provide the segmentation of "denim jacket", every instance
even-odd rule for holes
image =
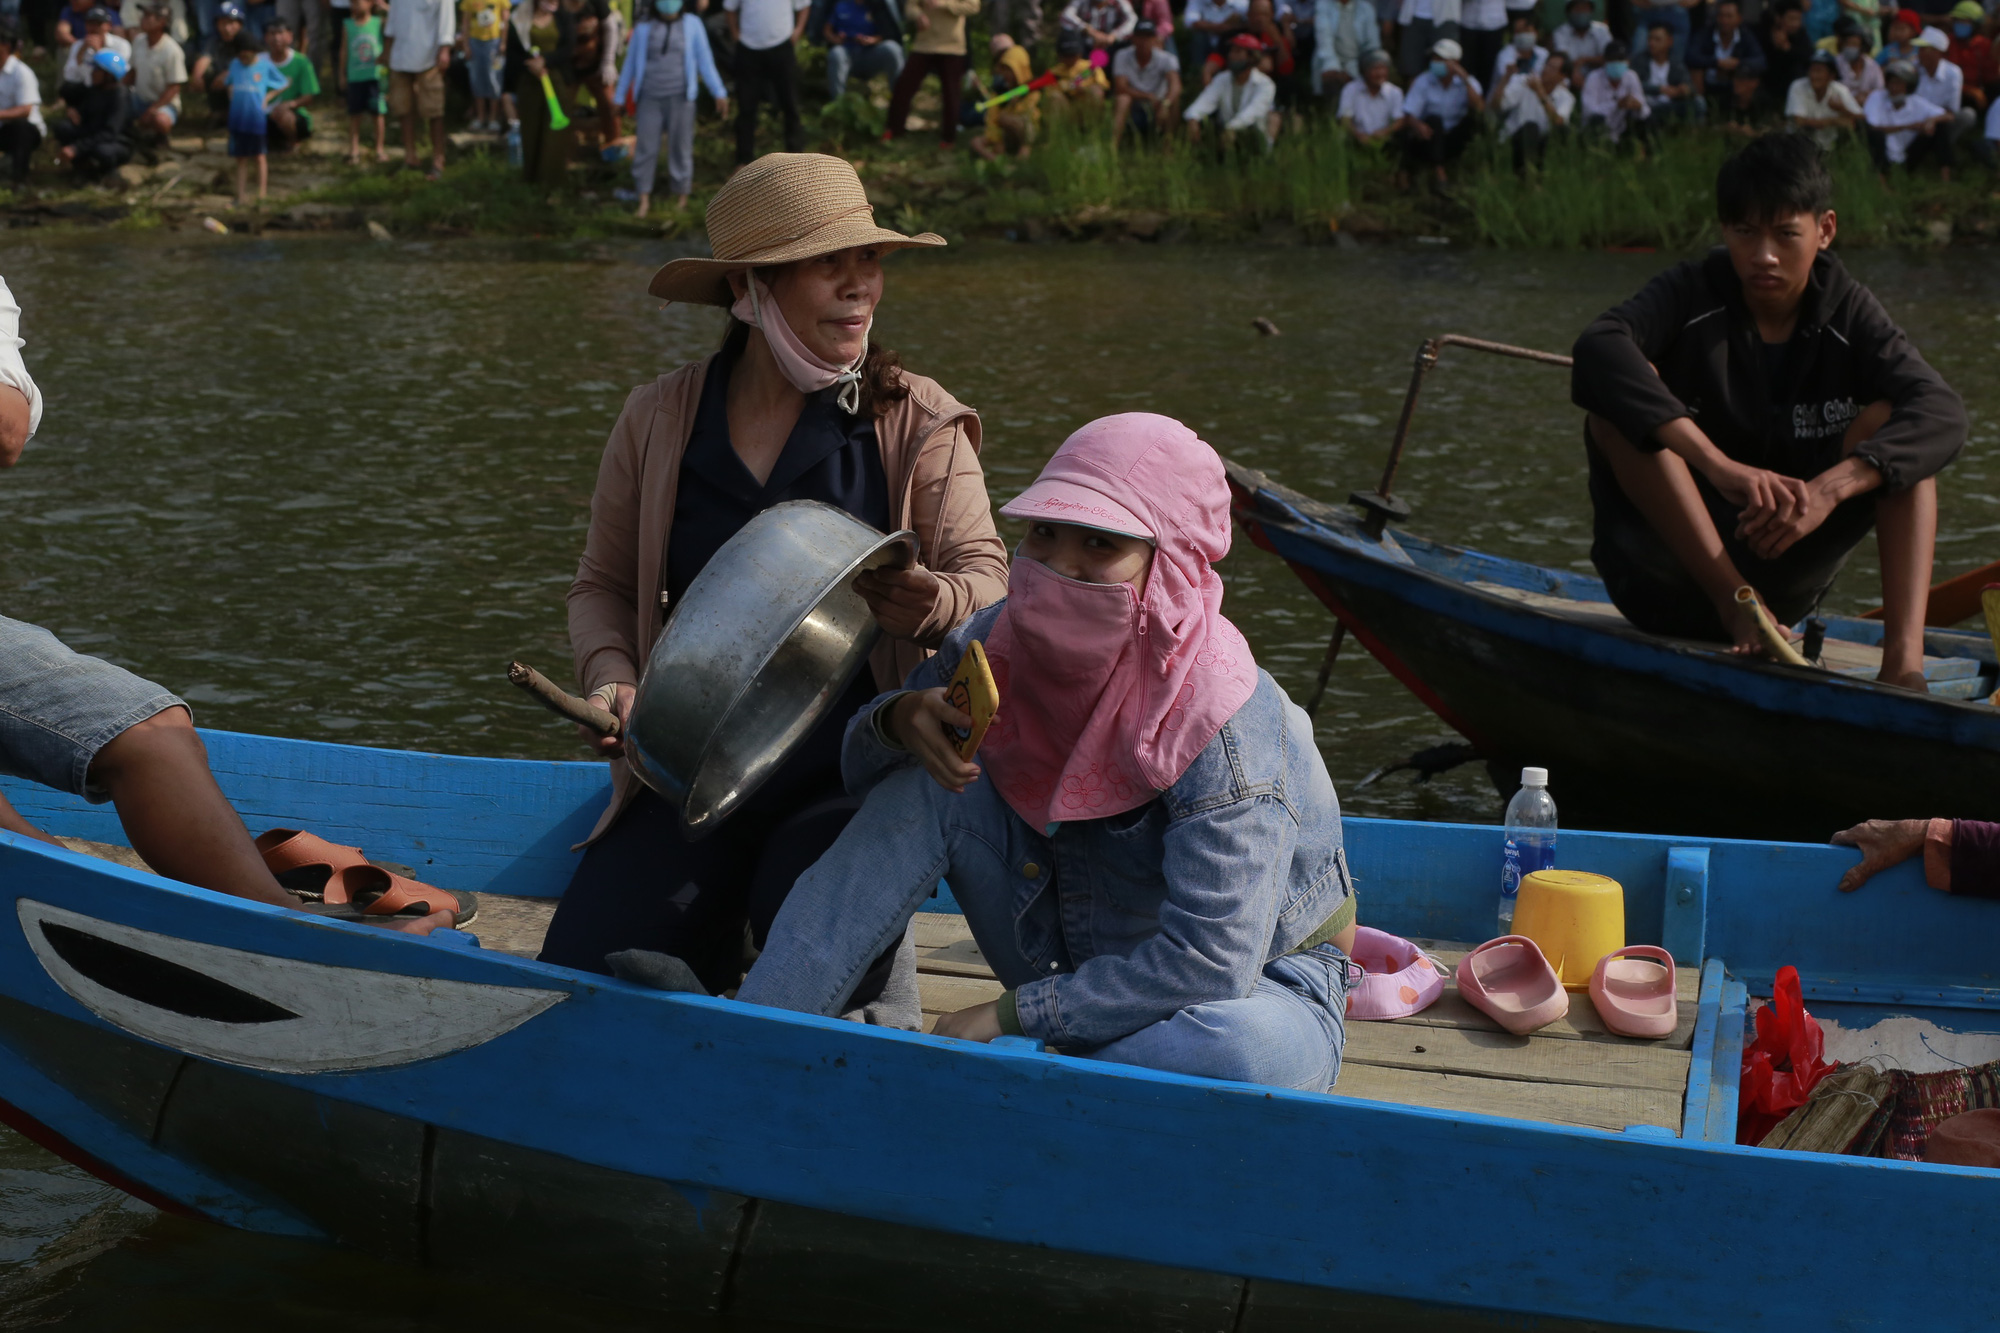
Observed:
[[[1027,832],[1046,846],[1043,874],[1022,883],[1016,914],[1020,947],[1030,957],[1048,957],[1057,969],[1013,991],[1013,1005],[1021,1031],[1059,1047],[1092,1047],[1118,1039],[1195,1004],[1250,996],[1266,964],[1313,940],[1336,915],[1351,920],[1353,888],[1344,857],[1339,803],[1305,715],[1261,669],[1256,690],[1172,787],[1136,811]],[[849,791],[858,796],[915,758],[882,742],[874,713],[903,691],[881,695],[851,720],[844,740],[843,775]],[[1005,601],[973,614],[946,637],[938,653],[910,673],[906,691],[947,685],[971,639],[984,639]]]

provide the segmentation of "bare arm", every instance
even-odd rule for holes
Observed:
[[[28,436],[30,417],[30,404],[22,392],[10,385],[0,385],[0,467],[10,467],[16,464],[24,451]]]

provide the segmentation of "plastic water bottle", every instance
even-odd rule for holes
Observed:
[[[1555,864],[1557,832],[1557,808],[1547,788],[1548,774],[1544,768],[1528,767],[1522,770],[1520,787],[1506,808],[1504,852],[1497,920],[1502,935],[1511,933],[1517,894],[1524,877],[1538,870],[1552,868]]]
[[[507,164],[510,168],[519,169],[523,164],[523,145],[519,120],[509,121],[504,141]]]

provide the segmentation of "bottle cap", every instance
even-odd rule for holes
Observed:
[[[1545,768],[1535,767],[1524,767],[1521,774],[1521,786],[1529,788],[1546,788],[1548,781],[1548,772]]]

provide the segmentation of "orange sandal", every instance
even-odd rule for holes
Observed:
[[[282,886],[293,892],[314,897],[322,895],[331,877],[345,868],[368,865],[366,857],[359,848],[334,844],[309,832],[294,829],[276,828],[258,836],[254,841],[267,867]]]
[[[454,914],[454,926],[462,927],[476,918],[478,907],[476,896],[466,892],[448,892],[393,873],[377,865],[363,864],[337,870],[325,883],[323,901],[329,906],[350,905],[366,916],[423,917],[437,911],[448,911]]]

